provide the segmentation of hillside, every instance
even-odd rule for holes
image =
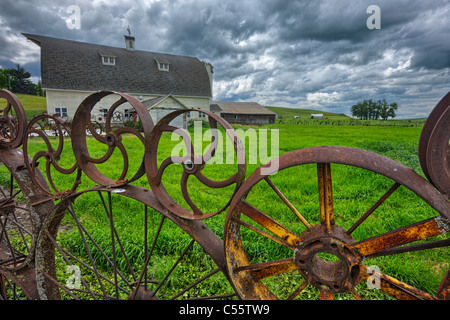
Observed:
[[[18,94],[15,94],[22,104],[25,110],[28,119],[32,118],[34,114],[42,114],[42,112],[47,111],[46,102],[46,97],[39,96],[33,95],[22,94],[16,93]]]
[[[287,118],[293,118],[298,115],[302,119],[309,119],[312,114],[323,114],[327,118],[331,120],[342,120],[351,119],[347,115],[320,111],[316,110],[308,109],[299,109],[279,107],[270,106],[266,106],[267,108],[276,113],[278,117]]]

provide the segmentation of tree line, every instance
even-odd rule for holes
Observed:
[[[39,79],[38,84],[35,84],[30,80],[31,76],[30,72],[26,71],[20,64],[16,64],[16,68],[0,69],[0,89],[7,89],[15,93],[19,93],[35,95],[44,96],[45,94],[42,88],[41,82]]]
[[[379,119],[386,120],[390,117],[393,118],[397,117],[395,112],[398,110],[398,104],[395,102],[388,104],[384,98],[382,100],[374,101],[372,99],[363,101],[356,104],[351,107],[351,112],[353,117],[357,117],[361,120],[377,120]]]

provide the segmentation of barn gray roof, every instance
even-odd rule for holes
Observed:
[[[220,109],[221,113],[236,114],[253,114],[276,115],[276,113],[261,105],[257,103],[253,102],[233,102],[213,101],[211,107],[216,110]]]
[[[23,33],[23,35],[41,47],[41,75],[43,88],[50,89],[76,90],[87,91],[110,90],[129,93],[193,96],[202,97],[212,97],[209,77],[204,62],[194,57],[174,55],[136,50],[132,51],[120,48],[67,40]],[[116,60],[114,66],[102,64],[102,55],[114,56]],[[170,63],[170,71],[159,71],[156,61]]]

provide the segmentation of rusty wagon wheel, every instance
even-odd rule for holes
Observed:
[[[65,140],[60,136],[52,140],[48,139],[30,124],[27,132],[37,136],[45,142],[36,145],[36,138],[27,137],[24,147],[30,159],[26,164],[32,173],[44,171],[50,186],[42,191],[57,202],[43,223],[37,234],[35,256],[37,289],[40,299],[78,299],[95,300],[124,299],[171,299],[231,297],[235,294],[228,281],[221,281],[226,275],[222,240],[201,221],[189,221],[181,219],[164,208],[150,189],[129,184],[133,181],[140,185],[149,183],[137,180],[145,174],[143,160],[148,137],[153,125],[150,116],[141,103],[135,99],[122,93],[100,91],[86,98],[77,111],[71,132],[72,147],[68,153],[64,146]],[[110,122],[113,112],[123,103],[130,103],[138,113],[144,128],[143,134],[129,127],[111,129]],[[103,98],[119,95],[118,100],[111,105],[106,118],[106,136],[94,132],[90,112]],[[86,138],[86,127],[94,136]],[[189,266],[193,260],[198,267],[194,269]],[[100,147],[92,148],[93,143],[97,143]],[[127,148],[127,143],[131,142],[132,148]],[[129,170],[133,177],[127,179]],[[84,180],[84,174],[92,181]],[[114,167],[119,170],[107,170]]]
[[[0,110],[2,114],[0,118],[0,148],[15,148],[19,147],[22,143],[23,133],[26,126],[26,117],[25,112],[22,105],[18,99],[14,94],[7,90],[0,89],[0,99],[6,99],[6,106]]]
[[[178,216],[187,219],[205,219],[213,216],[225,210],[228,206],[234,193],[238,190],[245,178],[246,166],[245,151],[235,131],[227,121],[211,112],[198,109],[183,109],[169,113],[158,122],[152,132],[146,151],[145,163],[148,180],[153,192],[166,209]],[[192,111],[205,113],[208,117],[209,128],[208,133],[212,136],[206,139],[211,142],[205,149],[203,145],[203,133],[201,127],[193,130],[199,129],[198,135],[194,132],[194,142],[188,130],[175,127],[172,123]],[[220,204],[208,202],[208,208],[202,208],[192,199],[193,191],[189,192],[188,181],[190,177],[203,186],[197,194],[206,195],[212,189],[222,190],[233,185],[233,191],[228,193],[223,192],[222,197],[226,199]],[[231,143],[231,148],[225,150],[225,157],[231,157],[232,170],[224,177],[210,179],[204,170],[207,166],[218,168],[208,164],[211,163],[225,165],[224,154],[220,153],[223,135],[227,143]],[[181,138],[185,153],[181,156],[177,154],[164,154],[159,159],[160,151],[158,147],[161,143],[161,139],[164,132],[172,133],[172,140],[174,135]],[[177,177],[181,176],[179,182],[181,186],[181,197],[177,199],[168,192],[164,180],[167,170],[172,164],[181,167],[181,173]],[[214,205],[218,206],[214,209],[210,207]],[[176,175],[174,172],[169,175]],[[220,172],[216,169],[215,173]]]
[[[37,240],[36,263],[39,267],[36,275],[40,297],[46,299],[112,300],[119,299],[144,300],[177,299],[217,299],[235,296],[233,289],[227,280],[223,251],[223,243],[217,235],[201,221],[189,221],[181,219],[165,210],[149,189],[130,185],[124,185],[117,188],[107,188],[99,186],[72,195],[60,201],[45,221]],[[197,268],[191,268],[194,261]]]
[[[129,173],[129,159],[122,140],[125,135],[131,135],[137,137],[141,142],[145,144],[153,128],[153,120],[143,104],[137,99],[129,95],[123,93],[111,91],[99,91],[90,95],[82,101],[75,114],[72,122],[71,135],[73,152],[79,167],[90,179],[98,184],[106,186],[116,186],[137,180],[145,173],[143,158],[140,166],[131,177]],[[111,125],[116,109],[125,104],[129,104],[137,113],[143,125],[143,135],[136,129],[124,126],[113,130]],[[108,161],[116,150],[121,153],[123,164],[123,169],[119,177],[111,177],[106,173],[101,171],[97,166]],[[105,134],[103,135],[96,130],[95,125],[96,121],[92,121],[92,111],[97,104],[111,103],[109,99],[116,99],[109,108],[105,120]],[[87,128],[97,142],[106,148],[104,155],[99,157],[90,153],[86,133]]]
[[[24,110],[20,102],[16,96],[7,90],[0,90],[0,98],[6,99],[6,106],[3,110],[3,116],[0,120],[1,125],[0,138],[1,187],[0,192],[0,299],[37,299],[38,295],[34,275],[34,252],[36,235],[46,214],[50,210],[52,203],[47,201],[46,194],[37,188],[26,169],[24,162],[24,155],[20,147],[27,123]],[[36,181],[45,181],[42,175],[36,175]]]
[[[28,299],[33,298],[33,288],[31,288],[33,274],[33,270],[27,266],[32,255],[33,224],[31,218],[30,209],[25,201],[26,194],[23,194],[21,189],[15,180],[13,174],[6,170],[2,163],[1,173],[2,179],[2,186],[0,190],[0,296],[5,300],[9,300]]]
[[[21,149],[0,149],[0,159],[2,166],[1,174],[3,187],[0,192],[0,295],[5,299],[39,299],[35,278],[34,257],[37,234],[46,216],[53,207],[53,203],[42,190],[36,186],[24,163],[24,156]],[[45,178],[37,173],[35,180],[45,186]]]
[[[419,159],[422,170],[429,181],[439,190],[450,197],[450,109],[450,91],[446,96],[442,98],[431,112],[426,121],[422,130],[419,142]]]
[[[257,169],[244,183],[234,197],[227,215],[224,240],[229,276],[238,294],[244,299],[286,299],[319,297],[323,299],[346,296],[359,299],[368,297],[359,291],[365,282],[377,284],[376,288],[397,299],[448,299],[450,295],[450,284],[449,271],[444,277],[434,294],[426,292],[400,280],[397,273],[391,276],[367,263],[373,259],[400,259],[390,263],[402,263],[409,258],[413,264],[415,255],[432,248],[443,250],[443,268],[448,267],[449,231],[450,205],[448,199],[423,178],[411,169],[388,158],[368,151],[345,147],[323,146],[302,149],[290,152]],[[417,196],[425,201],[421,212],[414,212],[412,221],[395,220],[388,199],[399,192],[411,195],[400,202],[408,202],[409,197],[418,200]],[[372,206],[362,207],[355,199],[373,191],[369,188],[360,187],[361,195],[347,195],[345,187],[338,183],[344,181],[351,183],[361,174],[367,185],[381,181],[386,192],[377,196]],[[318,189],[318,204],[307,202],[307,195],[315,194],[308,186]],[[286,179],[293,179],[294,190],[285,190]],[[380,229],[373,228],[387,219],[386,226]],[[268,205],[278,200],[282,209]],[[334,176],[332,185],[331,169],[342,174]],[[350,209],[341,204],[348,200]],[[389,210],[389,214],[383,215],[385,210]],[[279,175],[284,178],[277,181]],[[262,196],[266,201],[260,202]],[[308,176],[305,170],[310,170]]]

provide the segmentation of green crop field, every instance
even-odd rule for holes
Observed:
[[[274,135],[270,134],[269,147],[275,143],[279,155],[302,148],[326,145],[336,145],[364,149],[383,155],[411,168],[423,176],[419,163],[417,150],[421,127],[317,125],[275,124],[255,127],[235,125],[235,129],[240,135],[245,145],[247,161],[247,178],[268,159],[262,159],[258,144],[248,138],[253,131],[260,142],[261,129],[278,130],[278,144]],[[369,171],[354,167],[332,164],[334,211],[336,223],[346,229],[353,225],[393,184],[392,180]],[[377,267],[380,271],[429,293],[435,294],[442,278],[450,266],[450,249],[445,247],[366,259],[365,265]],[[399,187],[352,235],[356,241],[361,240],[437,216],[437,212],[407,188]],[[270,178],[311,225],[320,223],[316,165],[303,165],[280,171]],[[128,254],[128,262],[117,256],[119,266],[134,265],[142,264],[145,255],[144,238],[141,231],[144,219],[141,208],[141,203],[115,195],[114,220]],[[164,227],[155,249],[156,255],[150,266],[151,272],[150,276],[155,278],[167,271],[191,239],[179,228],[172,224]],[[252,189],[247,200],[298,235],[306,229],[267,184],[259,183]],[[75,205],[85,227],[95,235],[99,246],[111,254],[109,220],[105,215],[101,215],[102,207],[97,195],[86,193],[78,198]],[[172,288],[184,282],[188,283],[215,266],[199,246],[190,250],[168,281],[169,286],[157,294],[162,298],[170,297],[173,293]],[[253,263],[277,260],[292,256],[292,252],[266,238],[244,231],[242,235],[247,255]],[[188,180],[188,191],[194,203],[206,212],[220,209],[232,196],[234,186],[218,189],[208,188],[193,177]],[[62,223],[59,240],[65,248],[88,261],[88,257],[74,222],[67,216]],[[164,172],[162,179],[164,186],[175,201],[186,207],[180,187],[182,169],[180,165],[171,165]],[[203,293],[222,294],[230,293],[231,288],[224,276],[219,273],[182,296],[186,298]],[[286,297],[289,293],[288,287],[297,287],[302,280],[295,274],[284,274],[263,280],[266,285],[281,297]],[[143,145],[136,137],[125,135],[122,140],[130,158],[129,178],[137,171],[144,153]],[[224,180],[235,172],[236,164],[219,163],[207,164],[202,172],[212,180]],[[120,152],[116,149],[108,163],[97,166],[100,171],[114,180],[120,176],[123,161]],[[174,148],[180,144],[167,133],[163,135],[158,147],[158,163],[171,156]],[[357,293],[364,299],[390,299],[379,290],[369,288],[363,280],[356,288]],[[223,237],[226,211],[204,221],[219,237]],[[52,171],[55,185],[61,190],[69,189],[75,180],[74,174],[66,176]],[[72,166],[74,162],[70,139],[65,139],[64,150],[58,164],[66,168]],[[107,148],[92,138],[87,138],[88,150],[93,158],[100,157],[105,154]],[[45,144],[38,138],[29,139],[29,152],[31,156],[41,150],[46,150]],[[298,297],[302,299],[318,299],[319,291],[311,286],[307,286]],[[79,192],[95,185],[89,178],[83,174]],[[0,178],[0,184],[8,186],[9,176],[3,165]],[[109,266],[101,255],[93,254],[99,266],[103,265],[107,274]],[[149,189],[146,175],[132,183]],[[154,225],[158,224],[160,214],[152,211],[151,220]],[[334,299],[355,299],[351,294],[337,294]],[[449,239],[448,233],[423,241]],[[209,143],[203,140],[199,150],[205,150]],[[52,145],[56,150],[58,141],[51,138]],[[63,267],[58,271],[63,277],[66,271]],[[62,263],[63,259],[59,256],[56,260]],[[227,142],[223,139],[223,151]]]

